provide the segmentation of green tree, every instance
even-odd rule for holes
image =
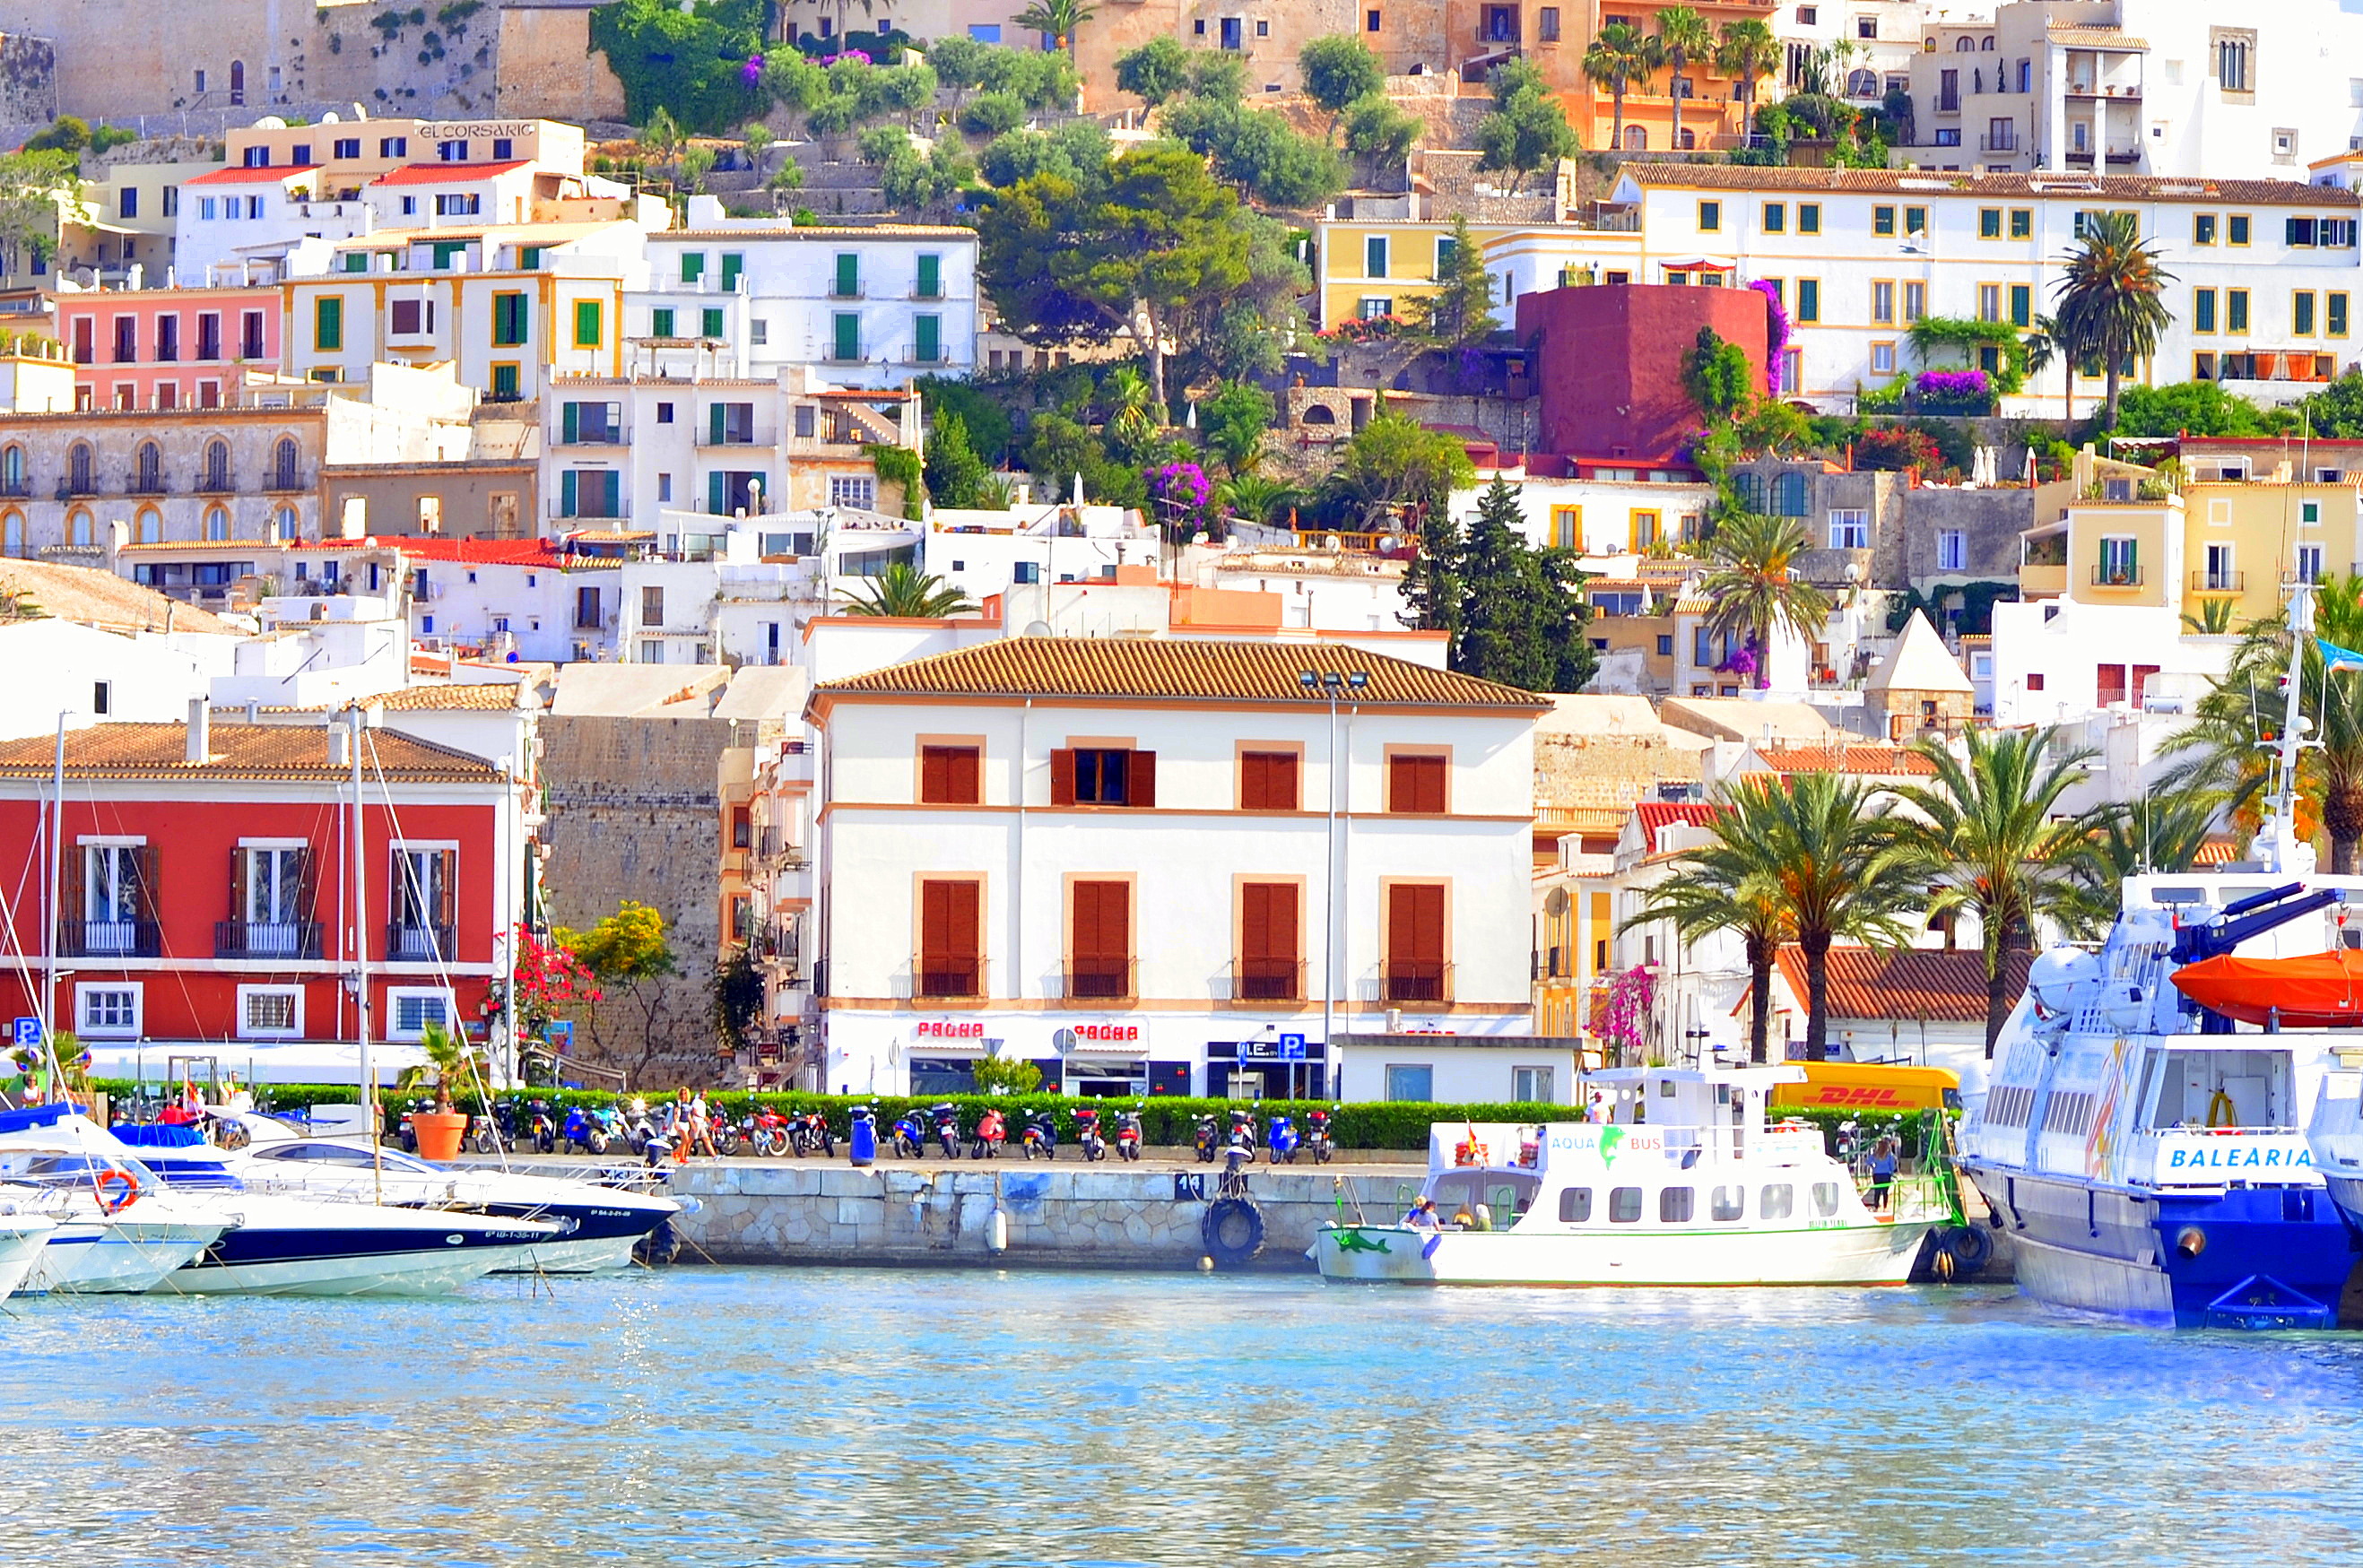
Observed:
[[[2280,434],[2292,423],[2291,411],[2279,408],[2268,411],[2209,381],[2183,382],[2161,387],[2136,385],[2124,389],[2113,435],[2131,436],[2253,436]]]
[[[1096,7],[1082,0],[1035,0],[1014,18],[1015,25],[1032,29],[1042,35],[1050,47],[1063,51],[1071,61],[1074,59],[1077,31],[1096,16]]]
[[[1744,349],[1716,334],[1710,326],[1699,328],[1692,349],[1682,363],[1682,386],[1705,418],[1712,422],[1727,422],[1746,407],[1756,395],[1756,375]]]
[[[977,1092],[987,1095],[1014,1095],[1029,1093],[1038,1088],[1042,1078],[1041,1068],[1035,1062],[1021,1058],[991,1055],[978,1058],[971,1065]]]
[[[1259,463],[1264,437],[1277,414],[1273,398],[1264,389],[1250,382],[1226,382],[1201,406],[1201,427],[1207,447],[1221,459],[1227,473],[1235,480],[1251,473]]]
[[[91,127],[85,120],[72,115],[61,115],[44,130],[25,139],[20,149],[28,152],[52,151],[76,153],[91,145]]]
[[[962,129],[978,136],[997,136],[1014,131],[1025,122],[1025,105],[1013,94],[1002,92],[985,92],[971,101],[962,112],[960,121]]]
[[[760,175],[770,149],[776,140],[775,135],[768,126],[760,121],[753,121],[745,126],[740,132],[741,146],[751,170]]]
[[[1756,652],[1758,687],[1766,685],[1774,633],[1785,627],[1809,644],[1820,634],[1832,607],[1825,594],[1794,574],[1794,560],[1810,546],[1801,521],[1738,512],[1720,519],[1711,542],[1712,566],[1700,586],[1710,603],[1705,624],[1715,635],[1740,640]]]
[[[1492,282],[1481,250],[1472,237],[1465,215],[1456,215],[1448,240],[1440,240],[1437,286],[1433,293],[1411,300],[1407,313],[1410,328],[1421,337],[1444,348],[1458,348],[1479,340],[1499,329],[1500,324],[1492,313]]]
[[[1670,921],[1685,945],[1726,932],[1739,938],[1750,977],[1750,1060],[1757,1063],[1769,1062],[1769,1025],[1772,977],[1780,949],[1795,935],[1779,882],[1780,868],[1768,859],[1775,804],[1761,778],[1724,790],[1711,824],[1714,841],[1681,855],[1659,882],[1647,889],[1638,911],[1623,924],[1626,931],[1654,921]]]
[[[1246,83],[1246,64],[1232,51],[1194,51],[1190,66],[1189,93],[1191,96],[1206,101],[1237,102],[1244,97]]]
[[[586,1002],[586,1025],[594,1052],[614,1060],[621,1042],[610,1042],[603,1030],[603,1007],[611,1000],[623,1000],[639,1010],[641,1060],[655,1053],[656,1018],[663,1003],[658,982],[679,972],[661,913],[651,906],[626,898],[614,914],[605,917],[586,933],[556,928],[551,936],[557,945],[570,950],[598,983],[598,1000]]]
[[[2127,364],[2151,357],[2172,316],[2163,301],[2163,286],[2175,279],[2160,266],[2155,250],[2140,238],[2136,214],[2100,210],[2086,215],[2085,229],[2078,247],[2065,258],[2065,271],[2056,286],[2055,318],[2061,341],[2075,356],[2098,358],[2106,380],[2103,425],[2113,428],[2117,418],[2121,374]]]
[[[1682,128],[1683,73],[1691,63],[1712,60],[1716,43],[1710,26],[1697,10],[1683,4],[1660,8],[1656,15],[1658,50],[1672,78],[1671,146],[1678,150],[1684,148]]]
[[[1106,165],[1111,145],[1105,129],[1094,121],[1077,118],[1049,130],[1021,129],[1005,133],[991,142],[978,158],[978,169],[986,182],[997,187],[1005,187],[1038,174],[1050,173],[1074,182]]]
[[[747,943],[730,943],[716,965],[710,986],[711,1021],[719,1043],[734,1052],[744,1048],[762,1015],[765,989],[762,974],[756,966]]]
[[[2363,437],[2363,373],[2350,371],[2307,396],[2299,406],[2299,414],[2313,434],[2342,438]]]
[[[2011,1008],[2006,953],[2034,947],[2046,920],[2066,922],[2078,897],[2073,867],[2091,853],[2091,838],[2101,820],[2060,812],[2060,798],[2081,780],[2087,753],[2061,749],[2051,731],[2020,730],[1992,733],[1971,727],[1961,756],[1942,743],[1924,740],[1917,749],[1935,767],[1935,783],[1901,790],[1915,814],[1903,822],[1902,844],[1919,857],[1937,890],[1933,911],[1969,911],[1980,922],[1986,985],[1986,1055],[1991,1057]]]
[[[1521,57],[1494,68],[1489,80],[1495,107],[1480,123],[1476,136],[1481,171],[1511,171],[1513,194],[1529,174],[1556,164],[1580,149],[1578,139],[1555,94],[1549,91],[1538,70]]]
[[[1329,115],[1328,136],[1334,140],[1340,117],[1348,105],[1367,96],[1382,93],[1385,85],[1385,70],[1377,54],[1357,35],[1340,33],[1315,38],[1301,48],[1298,63],[1306,95]]]
[[[1925,874],[1910,850],[1899,842],[1896,820],[1869,811],[1869,786],[1835,773],[1811,772],[1745,778],[1733,799],[1761,791],[1739,814],[1761,838],[1759,853],[1772,878],[1772,889],[1803,956],[1807,972],[1806,1059],[1825,1060],[1828,1014],[1828,951],[1840,939],[1882,947],[1904,944],[1920,923],[1927,894]]]
[[[990,465],[999,465],[1008,458],[1014,432],[1009,414],[988,390],[968,380],[932,375],[921,377],[915,384],[928,419],[938,425],[949,414],[960,416],[971,448]]]
[[[61,151],[23,151],[0,155],[0,273],[20,273],[47,268],[59,250],[61,219],[70,216],[87,221],[92,215],[78,172],[77,154]]]
[[[1161,129],[1182,144],[1208,158],[1216,175],[1264,204],[1301,210],[1320,204],[1342,186],[1345,173],[1339,156],[1325,143],[1294,131],[1276,112],[1251,108],[1237,101],[1194,97],[1167,107],[1160,120]]]
[[[2058,907],[2058,915],[2071,935],[2086,940],[2104,936],[2121,909],[2124,878],[2151,872],[2181,873],[2194,869],[2200,851],[2213,838],[2218,819],[2236,803],[2219,789],[2180,787],[2170,775],[2128,805],[2111,814],[2085,842],[2085,854],[2070,864],[2071,896]]]
[[[972,508],[985,505],[991,469],[971,447],[965,421],[956,412],[939,414],[925,456],[925,480],[930,496],[938,507]]]
[[[1159,34],[1142,45],[1119,56],[1115,63],[1117,88],[1139,98],[1152,110],[1188,89],[1190,74],[1190,51],[1170,34]]]
[[[1714,68],[1732,80],[1736,95],[1753,111],[1760,81],[1780,70],[1787,55],[1783,45],[1765,21],[1750,17],[1726,23],[1722,29],[1714,52]]]
[[[1474,467],[1461,440],[1449,435],[1428,430],[1404,415],[1389,413],[1375,415],[1349,439],[1320,490],[1325,524],[1362,531],[1387,531],[1448,513],[1450,492],[1474,482]]]
[[[1232,517],[1250,523],[1272,525],[1279,513],[1301,501],[1301,492],[1284,481],[1250,473],[1239,474],[1217,487],[1217,498]]]
[[[1647,83],[1662,61],[1657,40],[1628,22],[1611,22],[1602,26],[1581,57],[1581,67],[1587,80],[1612,92],[1614,108],[1613,149],[1624,149],[1625,100],[1633,83]]]
[[[1138,507],[1146,505],[1148,489],[1137,467],[1113,460],[1100,436],[1080,422],[1060,413],[1043,413],[1033,419],[1025,455],[1027,469],[1041,483],[1044,496],[1076,501],[1071,486],[1080,475],[1085,497],[1101,503]]]
[[[1371,169],[1401,162],[1416,144],[1426,128],[1424,121],[1398,108],[1382,94],[1373,94],[1348,105],[1343,116],[1344,146]]]
[[[1590,607],[1576,591],[1582,578],[1567,552],[1534,549],[1525,540],[1524,515],[1517,490],[1497,478],[1481,495],[1475,515],[1462,537],[1453,576],[1463,597],[1450,664],[1455,670],[1537,691],[1574,691],[1590,681],[1598,657],[1585,634]]]
[[[1098,391],[1104,409],[1101,434],[1112,456],[1118,461],[1136,466],[1145,463],[1159,446],[1165,411],[1157,403],[1154,390],[1135,366],[1123,363],[1110,371]]]
[[[951,108],[956,116],[966,92],[981,83],[986,53],[993,48],[963,34],[949,34],[926,45],[925,56],[941,85],[952,91]]]
[[[691,194],[703,193],[707,181],[717,160],[717,152],[715,148],[703,144],[691,144],[682,149],[677,162],[678,178]]]
[[[874,577],[864,580],[859,588],[846,591],[842,605],[847,614],[890,618],[939,619],[974,612],[977,607],[960,590],[905,562],[896,560]]]
[[[591,47],[605,54],[624,91],[626,117],[635,124],[647,124],[660,107],[693,133],[719,135],[742,121],[754,101],[746,81],[746,61],[763,51],[764,5],[761,0],[692,0],[686,6],[671,0],[617,0],[591,13]]]

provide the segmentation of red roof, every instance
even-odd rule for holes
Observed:
[[[1825,746],[1791,746],[1758,749],[1758,755],[1767,767],[1779,773],[1824,772],[1880,776],[1910,775],[1935,776],[1936,764],[1925,755],[1907,747],[1875,745],[1846,745]]]
[[[320,166],[308,164],[300,166],[227,167],[184,181],[183,185],[219,185],[261,183],[281,183],[291,178],[315,171]]]
[[[517,160],[486,164],[456,163],[406,166],[389,171],[371,182],[376,185],[390,185],[470,182],[526,166],[527,160]]]
[[[550,541],[543,539],[482,539],[426,536],[334,539],[292,546],[298,551],[320,551],[391,548],[417,560],[446,561],[473,565],[562,566],[567,558]]]
[[[1982,1022],[1986,1016],[1986,978],[1982,954],[1970,949],[1879,951],[1857,947],[1832,947],[1827,954],[1828,1009],[1830,1018],[1961,1022]],[[1785,945],[1776,958],[1782,981],[1801,1006],[1807,994],[1806,965],[1801,949]],[[2033,953],[2022,950],[2004,951],[2005,1002],[2014,1005],[2025,988]]]
[[[1638,818],[1647,845],[1654,845],[1662,828],[1679,823],[1696,827],[1709,827],[1729,807],[1706,801],[1675,802],[1646,801],[1636,803],[1634,810]]]

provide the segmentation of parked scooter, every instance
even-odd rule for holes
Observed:
[[[1229,1112],[1230,1124],[1225,1141],[1226,1153],[1243,1153],[1245,1164],[1254,1164],[1258,1143],[1255,1113],[1251,1110],[1234,1108]]]
[[[1117,1115],[1115,1139],[1118,1156],[1126,1162],[1137,1162],[1141,1158],[1142,1123],[1140,1110],[1137,1107],[1119,1111]]]
[[[957,1159],[961,1151],[957,1107],[949,1102],[942,1102],[931,1108],[935,1136],[945,1158]]]
[[[1217,1119],[1210,1113],[1193,1116],[1194,1154],[1198,1163],[1212,1164],[1215,1161],[1217,1149],[1221,1140],[1217,1129]]]
[[[1026,1120],[1023,1134],[1023,1148],[1025,1156],[1029,1162],[1038,1154],[1055,1161],[1057,1143],[1055,1125],[1055,1112],[1047,1110],[1029,1114]]]
[[[998,1108],[988,1108],[981,1115],[976,1132],[970,1143],[970,1158],[997,1158],[1006,1142],[1005,1119]]]
[[[1284,1162],[1293,1165],[1300,1144],[1300,1137],[1291,1118],[1284,1114],[1274,1114],[1269,1121],[1266,1132],[1266,1141],[1270,1162],[1275,1165]]]
[[[1307,1115],[1308,1131],[1307,1144],[1316,1165],[1325,1165],[1331,1160],[1334,1151],[1329,1112],[1316,1108]]]
[[[560,1133],[560,1144],[570,1151],[578,1149],[588,1155],[604,1155],[608,1150],[608,1136],[606,1131],[593,1112],[583,1106],[576,1105],[569,1109]]]
[[[920,1111],[912,1107],[896,1118],[891,1130],[893,1150],[899,1156],[916,1159],[925,1152],[926,1137],[926,1123]]]
[[[623,1138],[634,1154],[644,1154],[649,1141],[660,1134],[657,1123],[650,1114],[645,1098],[635,1097],[622,1113]]]
[[[744,1126],[748,1143],[753,1154],[760,1157],[782,1157],[790,1152],[790,1120],[769,1106],[758,1106],[747,1116]]]
[[[556,1152],[558,1137],[557,1126],[547,1099],[537,1098],[530,1101],[527,1123],[528,1134],[533,1147],[538,1153],[546,1154]]]
[[[1073,1114],[1078,1131],[1078,1147],[1085,1163],[1099,1163],[1105,1158],[1106,1145],[1099,1122],[1099,1111],[1094,1108],[1077,1108]]]
[[[479,1154],[490,1154],[499,1152],[504,1146],[494,1118],[482,1115],[471,1116],[467,1136],[468,1144]]]
[[[822,1154],[833,1158],[836,1149],[835,1137],[823,1113],[815,1110],[791,1117],[788,1133],[792,1151],[800,1156]]]
[[[726,1115],[710,1110],[707,1123],[709,1139],[717,1156],[736,1156],[748,1147],[739,1127]]]

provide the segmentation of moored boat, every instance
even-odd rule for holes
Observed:
[[[1768,1125],[1765,1102],[1775,1086],[1803,1080],[1794,1066],[1721,1069],[1620,1069],[1590,1075],[1586,1086],[1601,1090],[1606,1121],[1525,1124],[1435,1123],[1431,1128],[1429,1172],[1420,1195],[1434,1201],[1435,1220],[1325,1225],[1315,1241],[1315,1261],[1324,1278],[1444,1285],[1674,1286],[1899,1285],[1907,1279],[1926,1233],[1951,1216],[1920,1184],[1898,1183],[1889,1192],[1904,1212],[1868,1205],[1847,1167],[1826,1153],[1820,1132],[1802,1122]]]
[[[17,1291],[37,1264],[57,1223],[45,1214],[17,1209],[0,1200],[0,1300]]]
[[[26,1293],[135,1294],[152,1289],[176,1270],[189,1264],[238,1221],[216,1201],[167,1194],[152,1173],[72,1151],[17,1147],[0,1149],[0,1178],[19,1206],[39,1209],[57,1223],[28,1277],[18,1287]]]

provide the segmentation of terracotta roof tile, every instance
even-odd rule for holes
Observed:
[[[2134,202],[2186,200],[2341,208],[2363,204],[2363,193],[2291,181],[2133,175],[2090,175],[2062,171],[1977,174],[1919,170],[1870,170],[1666,163],[1625,165],[1620,175],[1641,186],[1691,190],[1782,190],[1871,194],[1948,194],[2011,198],[2056,194]]]
[[[377,185],[395,185],[464,182],[501,174],[524,166],[527,160],[516,160],[485,164],[453,163],[404,166],[382,175],[370,183]]]
[[[1935,776],[1935,763],[1925,755],[1905,747],[1865,744],[1819,746],[1793,746],[1759,749],[1757,755],[1775,773],[1837,772],[1852,775],[1895,776],[1904,775]]]
[[[1854,947],[1831,947],[1827,955],[1828,1009],[1831,1018],[1968,1022],[1982,1022],[1986,1015],[1986,979],[1982,954],[1968,950],[1904,950],[1887,952]],[[1781,975],[1792,995],[1802,1000],[1806,994],[1807,979],[1803,953],[1793,946],[1782,948],[1777,958]],[[2007,1000],[2014,1005],[2025,985],[2033,953],[2013,949],[2004,954]]]
[[[1730,808],[1718,803],[1704,801],[1682,802],[1643,801],[1636,803],[1633,809],[1640,823],[1647,844],[1655,845],[1659,829],[1676,823],[1700,827],[1710,826]]]
[[[227,633],[232,629],[211,613],[172,601],[168,596],[103,569],[42,561],[0,559],[0,602],[14,598],[23,619],[40,615],[114,630],[179,631]],[[213,547],[217,552],[231,552],[239,547],[235,542]]]
[[[316,171],[317,165],[293,165],[250,167],[241,165],[223,168],[183,182],[184,185],[218,185],[284,182],[287,179]]]
[[[211,760],[197,766],[185,761],[185,724],[121,723],[66,732],[65,774],[78,779],[232,778],[338,782],[349,780],[350,766],[330,764],[327,726],[214,723],[210,728]],[[363,756],[365,776],[404,782],[491,782],[502,776],[482,758],[393,731],[369,731]],[[54,761],[55,735],[0,741],[0,779],[50,778]]]
[[[994,698],[1033,696],[1290,703],[1322,701],[1300,683],[1300,673],[1367,673],[1368,683],[1356,699],[1361,705],[1490,709],[1531,712],[1548,710],[1548,699],[1517,688],[1383,656],[1318,645],[1025,636],[916,659],[816,688],[815,697],[897,695]]]

